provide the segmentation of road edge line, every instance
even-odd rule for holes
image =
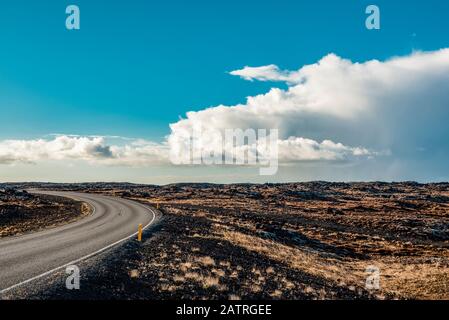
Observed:
[[[0,291],[0,296],[10,291],[49,275],[55,272],[67,267],[88,259],[101,253],[113,247],[134,237],[137,236],[138,232],[115,242],[88,255],[87,255],[63,265],[50,270],[46,272],[31,278],[9,287]],[[138,202],[132,201],[133,203],[138,204],[142,207],[149,211],[153,214],[153,219],[142,229],[145,230],[152,225],[156,218],[156,214],[153,209]],[[123,200],[131,201],[127,199],[123,199]],[[95,207],[94,210],[95,213]]]

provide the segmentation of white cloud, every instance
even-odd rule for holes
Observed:
[[[145,167],[155,165],[169,165],[169,146],[165,144],[159,144],[140,139],[131,141],[127,138],[125,144],[107,144],[105,137],[88,137],[69,135],[62,135],[48,140],[44,139],[28,140],[10,140],[0,141],[0,164],[35,163],[54,160],[58,161],[71,160],[78,160],[96,164],[116,166]],[[374,155],[371,151],[361,148],[352,148],[327,140],[320,143],[309,139],[291,137],[285,140],[278,140],[279,154],[279,161],[284,162],[309,161],[319,160],[332,161],[348,159],[352,157],[367,156]],[[228,145],[222,150],[222,143],[215,140],[214,133],[209,132],[202,135],[199,142],[209,150],[217,153],[230,154],[234,151],[232,147]],[[244,163],[246,152],[253,154],[259,151],[260,159],[269,159],[270,155],[266,153],[267,149],[255,144],[237,146],[237,159]],[[122,139],[117,136],[113,139]]]
[[[248,80],[277,81],[287,81],[288,89],[273,88],[267,93],[247,98],[246,103],[233,106],[218,106],[195,112],[188,112],[186,118],[170,125],[172,131],[168,143],[180,141],[198,125],[204,131],[225,130],[231,128],[280,129],[280,140],[292,141],[288,138],[309,140],[315,143],[328,140],[341,144],[352,150],[375,150],[375,154],[385,154],[390,151],[393,156],[406,156],[414,157],[413,152],[423,146],[449,154],[449,144],[445,141],[449,134],[447,123],[449,116],[449,48],[427,53],[417,52],[405,57],[397,57],[383,62],[375,60],[362,63],[355,63],[332,54],[328,55],[315,64],[305,66],[295,71],[281,71],[276,65],[254,68],[247,67],[230,73]],[[297,160],[314,158],[321,159],[328,159],[327,155],[317,157],[303,147],[300,151],[312,157],[295,154]]]
[[[313,161],[341,161],[353,159],[359,157],[367,157],[376,155],[376,153],[364,148],[360,148],[358,147],[354,148],[346,146],[340,143],[335,143],[329,140],[325,140],[320,143],[310,139],[292,137],[285,140],[281,140],[278,142],[279,148],[279,157],[284,162]]]
[[[48,160],[55,160],[59,161],[68,160],[79,160],[93,163],[110,165],[141,166],[161,163],[166,162],[166,146],[140,140],[130,144],[120,145],[107,145],[104,137],[92,137],[70,136],[62,135],[49,140],[44,139],[28,140],[10,140],[0,141],[0,164],[25,163],[35,163]]]
[[[91,160],[99,158],[107,158],[112,156],[111,151],[108,147],[103,145],[103,138],[76,138],[65,136],[61,136],[49,141],[43,139],[33,140],[8,140],[0,142],[0,162],[4,163],[13,162],[33,162],[45,159],[59,160],[70,159],[78,159]]]
[[[230,72],[231,75],[238,76],[246,80],[253,81],[253,80],[266,81],[279,81],[293,83],[297,83],[301,81],[298,72],[281,71],[278,66],[274,65],[266,65],[268,66],[255,67],[251,67],[247,66],[240,70],[237,70]]]
[[[432,155],[437,155],[440,162],[449,160],[449,127],[446,122],[449,117],[449,48],[428,53],[416,52],[408,56],[382,61],[373,60],[362,63],[355,63],[332,54],[328,55],[315,64],[304,66],[298,70],[284,71],[274,65],[253,68],[247,67],[230,73],[247,80],[282,81],[287,83],[288,89],[271,88],[267,93],[247,98],[245,103],[233,106],[218,106],[195,112],[188,112],[186,118],[170,125],[171,133],[163,143],[153,143],[145,140],[123,139],[124,143],[108,143],[106,137],[58,136],[51,139],[0,141],[0,163],[35,162],[46,160],[62,160],[73,159],[109,165],[132,166],[146,166],[168,163],[169,148],[181,148],[197,126],[203,130],[203,142],[210,150],[219,150],[222,146],[221,141],[213,138],[217,131],[222,133],[227,129],[278,129],[280,134],[278,143],[280,163],[295,163],[303,161],[322,162],[375,158],[380,155],[391,155],[391,162],[396,164],[411,160],[419,162],[421,158],[427,157],[426,164],[430,163]],[[413,168],[420,168],[415,164]]]

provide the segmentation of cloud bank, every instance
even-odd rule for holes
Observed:
[[[446,122],[449,117],[449,48],[432,52],[416,52],[404,57],[397,57],[384,61],[373,60],[362,63],[356,63],[333,54],[329,54],[314,64],[304,66],[297,70],[283,70],[275,65],[247,67],[229,73],[250,81],[286,82],[288,89],[273,88],[264,94],[248,97],[245,103],[232,106],[221,105],[195,112],[187,112],[186,118],[170,124],[171,132],[165,141],[158,143],[141,140],[133,140],[118,144],[108,143],[104,137],[84,137],[62,136],[50,139],[0,141],[0,165],[20,162],[33,163],[45,160],[67,160],[72,159],[108,165],[143,166],[169,163],[169,149],[179,148],[191,136],[194,129],[200,127],[203,133],[203,143],[213,150],[222,148],[221,142],[210,138],[216,133],[235,128],[245,129],[278,129],[280,133],[278,142],[280,163],[351,161],[356,160],[369,161],[374,158],[388,156],[397,166],[398,162],[417,161],[437,153],[440,160],[449,159],[449,127]]]
[[[49,140],[44,139],[28,140],[10,140],[0,141],[0,164],[27,163],[35,163],[48,160],[53,161],[78,160],[96,164],[128,166],[143,166],[149,164],[159,164],[167,162],[166,153],[167,155],[166,146],[142,140],[136,140],[127,144],[119,145],[107,144],[105,137],[88,137],[70,136],[62,135]]]
[[[228,128],[276,128],[280,130],[280,138],[284,145],[289,141],[312,141],[311,145],[321,145],[328,140],[344,146],[346,150],[364,149],[378,155],[388,155],[401,158],[422,156],[417,150],[430,152],[449,153],[447,139],[449,132],[449,127],[446,122],[449,117],[449,48],[432,52],[416,52],[408,56],[393,58],[383,62],[375,60],[359,63],[355,63],[332,54],[327,55],[315,64],[305,66],[296,71],[283,71],[275,65],[254,68],[248,67],[230,73],[248,80],[283,81],[288,84],[288,89],[273,88],[267,93],[247,98],[246,103],[233,106],[219,106],[196,112],[188,112],[186,118],[170,125],[172,131],[169,142],[182,140],[185,135],[197,126],[201,126],[203,131],[224,130]],[[301,154],[293,153],[296,160],[312,159],[321,160],[327,158],[320,152],[318,157],[301,157],[305,150],[301,148]]]
[[[125,144],[108,144],[105,137],[88,137],[61,135],[52,139],[20,140],[10,140],[0,141],[0,164],[7,164],[22,163],[35,164],[41,161],[85,161],[92,164],[115,166],[145,167],[155,165],[167,165],[171,164],[169,157],[169,148],[167,144],[159,144],[144,140],[127,139]],[[328,161],[344,160],[353,157],[373,155],[369,150],[361,148],[352,148],[327,140],[321,143],[308,139],[290,137],[286,140],[278,140],[279,160],[284,163],[300,161],[313,161],[317,160]],[[210,136],[203,138],[203,143],[208,144],[207,151],[221,152],[230,154],[234,151],[229,146],[223,150],[218,144],[210,144]],[[242,156],[236,160],[245,163],[245,152],[253,153],[263,151],[255,145],[241,145],[242,151],[237,153]],[[269,155],[264,155],[260,157],[267,159]]]

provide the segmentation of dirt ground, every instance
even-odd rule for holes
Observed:
[[[449,184],[385,183],[355,183],[351,184],[315,182],[275,185],[229,185],[189,184],[160,187],[153,186],[119,187],[83,186],[84,191],[95,192],[125,197],[160,207],[165,216],[158,230],[142,244],[132,243],[120,249],[120,254],[96,271],[93,276],[86,276],[78,298],[121,299],[449,299]],[[73,298],[60,289],[47,293],[47,298]],[[378,274],[378,288],[374,280]]]
[[[0,237],[17,236],[23,234],[57,226],[76,221],[90,213],[90,208],[85,204],[70,199],[59,197],[29,194],[25,191],[20,191],[11,189],[0,190]]]

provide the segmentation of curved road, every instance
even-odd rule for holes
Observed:
[[[144,225],[144,230],[156,221],[156,213],[150,208],[136,202],[128,200],[97,195],[68,192],[38,192],[46,194],[68,197],[88,203],[94,208],[93,214],[76,222],[56,228],[16,237],[7,238],[0,240],[0,295],[18,287],[25,286],[35,280],[67,266],[86,259],[124,241],[136,236],[139,223]]]

